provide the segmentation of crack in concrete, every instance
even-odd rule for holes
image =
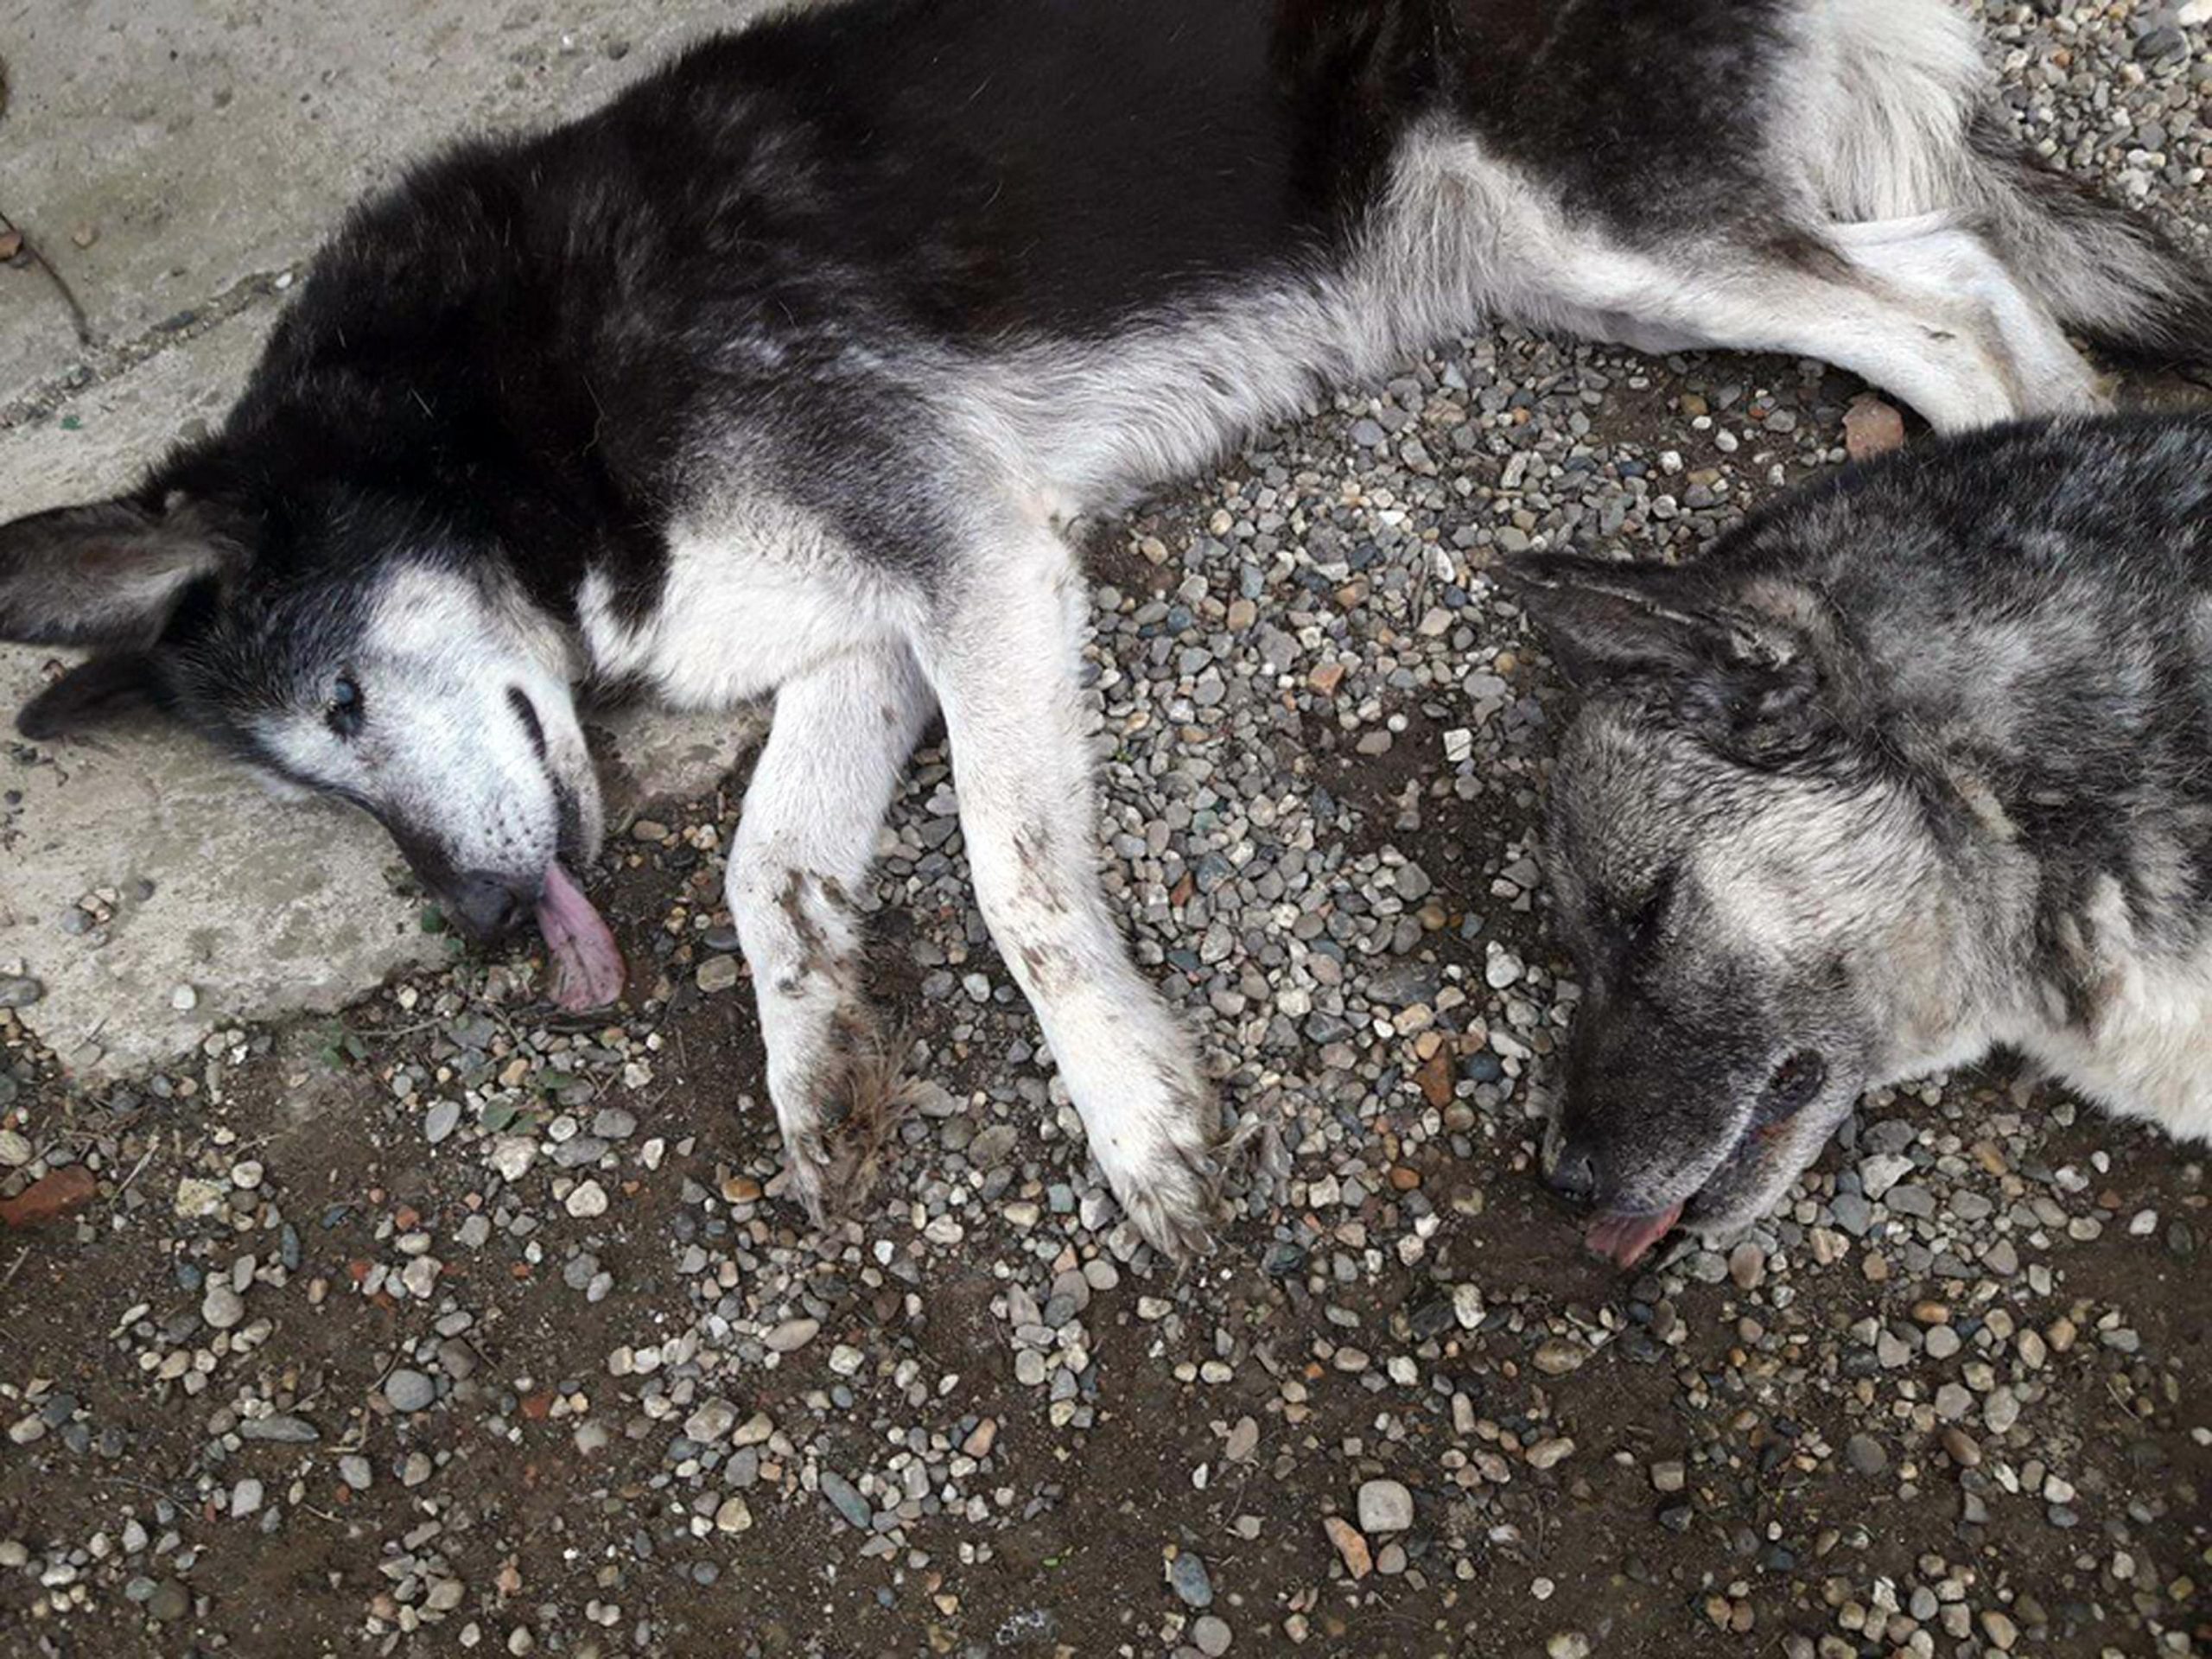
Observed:
[[[178,312],[120,341],[95,339],[78,363],[41,381],[0,407],[0,431],[13,430],[48,420],[74,400],[134,372],[176,346],[200,337],[249,312],[265,301],[282,302],[298,268],[289,265],[276,270],[253,273],[237,281],[205,302]]]

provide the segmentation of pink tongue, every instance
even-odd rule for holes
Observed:
[[[553,963],[552,998],[563,1008],[576,1013],[612,1004],[621,992],[626,972],[620,950],[608,927],[563,868],[557,861],[549,867],[536,917]]]
[[[1677,1223],[1684,1205],[1678,1202],[1658,1212],[1646,1215],[1606,1214],[1593,1219],[1586,1234],[1586,1243],[1593,1252],[1609,1257],[1624,1268],[1631,1267]]]

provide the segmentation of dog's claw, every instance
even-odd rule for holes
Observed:
[[[828,1135],[809,1135],[786,1141],[785,1194],[802,1207],[813,1230],[823,1230],[836,1220],[854,1212],[873,1190],[876,1174],[875,1147],[859,1148],[833,1133]]]
[[[785,1141],[785,1194],[798,1204],[804,1211],[812,1228],[818,1231],[827,1226],[830,1211],[830,1195],[836,1162],[820,1135],[810,1135]]]
[[[1165,1169],[1151,1176],[1144,1190],[1118,1194],[1128,1219],[1147,1243],[1173,1262],[1186,1263],[1207,1253],[1211,1243],[1215,1182],[1203,1165],[1196,1165],[1179,1157]]]

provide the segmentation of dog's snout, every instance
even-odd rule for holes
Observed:
[[[512,927],[531,904],[533,895],[517,881],[494,874],[479,871],[462,873],[454,882],[447,897],[457,918],[467,932],[482,940],[498,938]]]
[[[1599,1185],[1599,1161],[1594,1151],[1586,1143],[1569,1142],[1562,1147],[1546,1173],[1546,1179],[1554,1191],[1571,1199],[1586,1202],[1595,1197]]]

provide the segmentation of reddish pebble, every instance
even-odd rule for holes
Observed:
[[[1354,1581],[1365,1579],[1372,1571],[1372,1557],[1368,1541],[1358,1529],[1341,1516],[1331,1516],[1324,1520],[1325,1530]]]
[[[1416,1080],[1425,1099],[1431,1107],[1440,1109],[1449,1105],[1453,1096],[1454,1084],[1452,1061],[1447,1052],[1440,1051],[1419,1067]]]
[[[14,1228],[26,1228],[53,1221],[87,1205],[98,1196],[98,1180],[87,1168],[73,1165],[47,1174],[15,1198],[0,1200],[0,1225]]]
[[[1897,409],[1872,396],[1862,396],[1854,401],[1843,418],[1847,452],[1853,461],[1864,461],[1894,450],[1903,446],[1905,435],[1903,416]]]

